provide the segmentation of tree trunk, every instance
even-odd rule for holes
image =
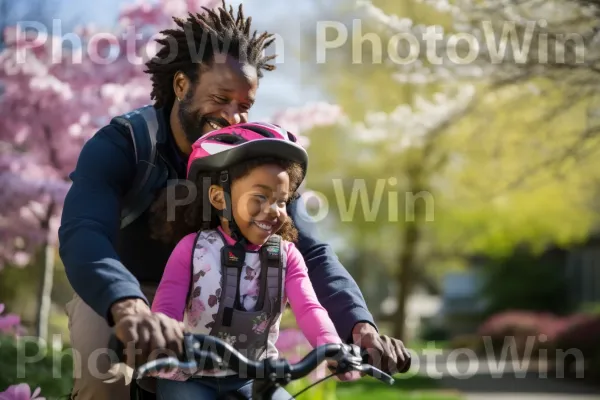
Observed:
[[[394,327],[393,336],[398,339],[405,340],[406,332],[405,333],[406,321],[406,309],[408,297],[412,291],[416,257],[416,249],[420,235],[419,227],[416,221],[407,223],[404,234],[401,252],[399,258],[399,271],[395,274],[397,287],[397,308],[394,319]]]
[[[42,228],[46,235],[46,240],[44,241],[42,257],[43,269],[43,273],[39,288],[38,299],[38,307],[36,321],[36,335],[44,341],[47,341],[48,335],[49,318],[52,304],[51,297],[53,282],[55,262],[55,250],[50,239],[50,220],[53,214],[54,209],[54,205],[50,205],[47,213],[47,217],[42,223]]]
[[[426,207],[421,200],[417,199],[414,203],[414,213],[411,219],[407,218],[404,227],[404,233],[398,263],[399,269],[395,275],[397,288],[397,309],[394,318],[394,327],[393,334],[395,338],[402,340],[407,340],[406,335],[406,313],[407,301],[413,287],[417,260],[416,254],[419,241],[421,237],[421,225],[425,218]],[[414,195],[424,192],[423,178],[422,176],[424,172],[420,163],[416,163],[416,165],[408,169],[408,191]]]

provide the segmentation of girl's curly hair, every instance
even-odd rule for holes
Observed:
[[[207,201],[211,208],[209,221],[204,221],[204,205],[208,195],[208,188],[213,184],[218,185],[218,173],[199,173],[193,183],[197,190],[195,201],[186,205],[174,206],[175,202],[183,203],[190,194],[187,185],[177,184],[173,187],[164,188],[150,208],[150,216],[149,223],[152,238],[168,244],[175,244],[188,234],[203,230],[216,229],[221,223],[217,210]],[[277,165],[286,170],[290,179],[290,190],[291,194],[288,203],[299,196],[296,192],[302,181],[302,169],[299,164],[278,158],[264,157],[249,160],[235,165],[228,168],[230,178],[232,182],[249,174],[254,168],[264,165]],[[277,233],[285,240],[292,242],[297,242],[298,233],[289,215],[281,228]]]

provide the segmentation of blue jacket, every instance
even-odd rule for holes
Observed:
[[[136,172],[136,163],[133,143],[127,130],[119,125],[111,123],[98,131],[83,147],[74,172],[70,176],[73,182],[65,201],[59,233],[60,253],[69,281],[77,294],[112,326],[110,306],[118,300],[128,298],[140,298],[147,302],[140,288],[140,283],[158,284],[172,248],[150,238],[147,227],[147,215],[143,214],[127,227],[120,229],[120,217],[123,196],[131,186]],[[298,248],[306,262],[310,278],[320,302],[327,310],[339,334],[343,339],[350,340],[352,327],[359,322],[375,324],[357,284],[340,262],[330,246],[317,238],[316,228],[307,216],[301,201],[296,201],[289,205],[289,213],[299,232]],[[160,150],[176,168],[180,178],[185,178],[185,157],[176,149],[169,125],[169,110],[158,110],[159,128],[169,140]]]

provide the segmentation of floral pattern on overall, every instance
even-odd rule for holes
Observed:
[[[269,321],[268,317],[266,313],[261,313],[260,315],[254,318],[252,330],[257,334],[261,334],[267,329]]]

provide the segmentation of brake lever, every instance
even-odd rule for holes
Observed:
[[[394,385],[395,381],[392,376],[373,366],[369,364],[362,364],[357,370],[375,378],[381,381],[390,385]]]

